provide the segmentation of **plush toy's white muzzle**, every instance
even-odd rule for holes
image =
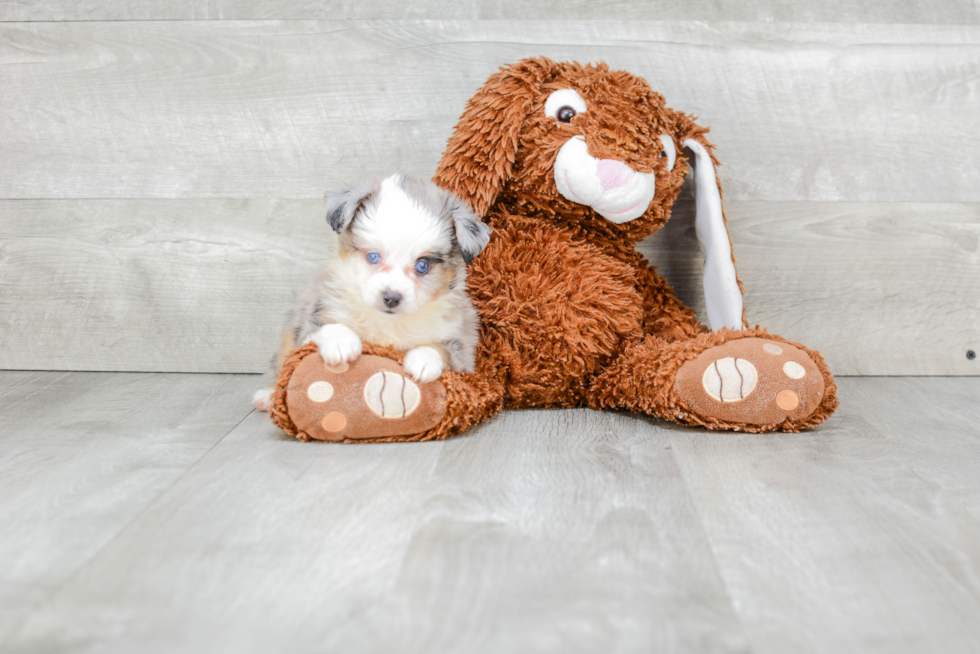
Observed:
[[[654,198],[656,185],[654,174],[636,172],[620,161],[592,157],[583,138],[575,135],[560,148],[555,164],[554,173],[557,189],[567,199],[590,207],[605,219],[622,225],[643,215]],[[688,138],[683,145],[693,151],[696,187],[696,234],[705,259],[704,284],[707,315],[713,330],[723,327],[736,330],[742,327],[742,299],[733,261],[713,164],[709,154],[701,143]],[[671,137],[661,136],[668,162],[668,170],[672,169],[676,154]]]
[[[564,143],[557,156],[554,169],[555,182],[560,193],[571,201],[591,207],[605,219],[617,224],[626,223],[643,215],[653,199],[656,187],[654,173],[638,173],[622,162],[610,159],[596,159],[590,155],[584,139],[580,136],[575,136]]]

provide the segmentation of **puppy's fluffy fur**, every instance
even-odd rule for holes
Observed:
[[[272,365],[277,372],[287,354],[297,346],[313,340],[328,365],[354,360],[360,355],[362,340],[406,351],[404,367],[408,374],[422,383],[438,378],[446,365],[457,371],[473,371],[479,328],[478,316],[466,293],[466,264],[481,252],[489,240],[490,228],[479,221],[465,201],[431,183],[397,175],[378,181],[366,182],[327,196],[327,221],[338,235],[325,266],[301,294],[286,320],[281,346]],[[258,408],[268,411],[271,389],[256,391],[253,401]]]

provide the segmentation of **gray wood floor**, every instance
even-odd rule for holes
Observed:
[[[717,0],[427,0],[401,4],[382,0],[0,0],[0,370],[0,395],[0,653],[598,652],[943,652],[980,652],[980,376],[980,301],[980,140],[975,111],[980,65],[980,1]],[[299,443],[284,436],[248,403],[259,376],[209,373],[261,372],[275,346],[281,316],[323,257],[322,193],[352,179],[393,171],[429,178],[466,100],[500,64],[535,55],[608,63],[643,76],[675,106],[711,126],[749,320],[822,351],[837,375],[962,375],[966,377],[840,378],[842,408],[827,424],[802,435],[711,434],[632,415],[581,410],[512,412],[449,442],[363,446]],[[667,227],[639,247],[702,316],[701,259],[693,234],[691,197],[684,197]]]
[[[889,652],[976,652],[980,639],[980,378],[842,378],[842,409],[827,424],[806,434],[759,435],[707,434],[632,415],[581,410],[511,412],[461,438],[439,443],[356,446],[300,443],[287,438],[248,404],[248,392],[260,382],[256,375],[0,372],[0,651],[7,652]]]

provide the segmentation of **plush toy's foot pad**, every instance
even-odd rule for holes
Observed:
[[[798,422],[812,415],[820,405],[825,391],[824,380],[820,370],[806,352],[787,343],[752,337],[734,340],[709,348],[682,366],[677,373],[675,385],[678,396],[690,410],[703,418],[711,418],[733,425],[777,425],[787,421]]]
[[[349,439],[370,439],[417,434],[437,426],[444,413],[446,405],[446,389],[438,380],[420,385],[406,375],[400,365],[389,359],[379,356],[363,355],[352,363],[329,367],[318,354],[305,357],[292,374],[286,392],[286,401],[292,421],[301,432],[312,439],[330,441]]]

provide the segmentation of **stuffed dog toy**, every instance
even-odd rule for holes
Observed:
[[[747,324],[710,143],[692,117],[669,108],[642,78],[600,64],[586,66],[534,57],[500,69],[468,102],[432,181],[463,198],[493,230],[488,246],[470,266],[468,290],[482,322],[476,373],[445,372],[438,380],[411,390],[408,402],[395,396],[379,381],[400,377],[403,354],[365,343],[366,356],[342,373],[325,369],[312,344],[294,351],[282,368],[274,396],[273,419],[286,431],[302,439],[358,441],[429,440],[460,433],[506,407],[583,407],[637,411],[678,423],[711,429],[755,432],[796,431],[822,423],[838,406],[835,383],[820,353]],[[705,261],[703,284],[710,331],[634,247],[665,224],[690,169],[696,186],[696,233]],[[318,383],[331,384],[330,402],[314,403],[307,390]],[[393,415],[363,409],[385,403],[399,407]]]

